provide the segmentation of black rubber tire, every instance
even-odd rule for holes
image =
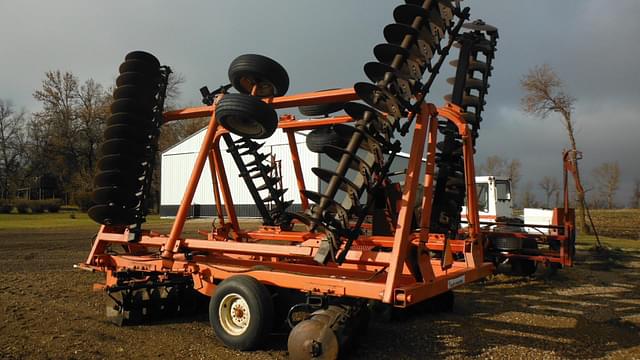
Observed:
[[[216,335],[226,346],[243,351],[253,350],[260,346],[273,327],[274,315],[274,305],[270,294],[266,287],[253,277],[245,275],[237,275],[229,278],[220,283],[216,289],[210,301],[209,308],[209,316],[211,325]],[[223,302],[229,295],[233,297],[234,294],[241,297],[245,302],[250,313],[249,323],[244,331],[238,335],[234,335],[226,331],[221,323],[219,307],[226,305]]]
[[[302,106],[298,107],[301,114],[307,116],[328,116],[329,114],[343,110],[344,103],[327,103],[323,104],[311,105]]]
[[[501,251],[515,251],[523,249],[523,239],[512,237],[500,237],[498,238],[492,238],[491,242],[494,249]]]
[[[302,115],[309,116],[328,116],[329,114],[343,110],[345,103],[342,102],[338,103],[327,103],[310,105],[300,106],[299,105],[298,109]],[[321,91],[328,91],[335,90],[337,89],[326,89]]]
[[[325,153],[324,147],[328,145],[332,145],[341,148],[346,148],[347,144],[344,138],[339,135],[332,127],[321,127],[313,130],[307,134],[306,141],[307,146],[310,151],[317,153]]]
[[[278,122],[278,116],[274,109],[270,106],[256,97],[245,94],[225,94],[216,107],[215,114],[217,121],[227,130],[237,135],[254,139],[260,139],[267,138],[273,134],[277,128]]]
[[[537,264],[534,260],[520,259],[511,259],[510,261],[512,268],[512,272],[514,275],[525,276],[531,276],[536,272],[537,268]]]
[[[265,86],[260,86],[255,96],[262,97],[272,97],[285,95],[289,87],[289,77],[284,67],[275,61],[265,56],[254,54],[246,54],[238,57],[232,61],[228,70],[229,79],[235,89],[242,93],[247,94],[251,94],[251,88],[250,84],[262,84]]]

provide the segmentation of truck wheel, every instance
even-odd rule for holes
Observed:
[[[306,139],[306,143],[309,150],[316,153],[321,153],[325,152],[325,146],[335,146],[341,148],[347,148],[348,140],[338,134],[333,127],[321,127],[315,129],[308,133]]]
[[[216,119],[224,128],[237,135],[254,139],[262,139],[271,136],[277,128],[278,124],[278,119],[277,114],[270,105],[255,97],[244,94],[225,94],[216,107],[215,112]]]
[[[212,327],[217,337],[227,346],[241,351],[252,350],[259,346],[269,332],[273,324],[274,312],[274,306],[270,294],[265,286],[252,277],[244,275],[237,275],[224,280],[216,289],[209,305],[209,316]]]
[[[516,275],[525,276],[531,276],[536,272],[537,268],[537,264],[534,260],[518,259],[511,259],[512,272]]]
[[[301,114],[307,116],[328,116],[329,114],[343,110],[345,103],[341,102],[336,103],[328,103],[308,105],[299,106],[298,109]],[[321,90],[320,92],[325,91],[337,90],[335,89],[329,89],[325,90]]]
[[[521,250],[523,247],[523,239],[519,238],[502,237],[498,238],[493,238],[492,241],[493,248],[500,251],[512,251]]]
[[[277,62],[265,56],[253,54],[245,54],[234,59],[230,65],[228,72],[229,79],[235,89],[244,94],[251,94],[253,87],[257,86],[256,96],[261,97],[266,97],[283,96],[287,92],[289,85],[289,78],[285,69]]]

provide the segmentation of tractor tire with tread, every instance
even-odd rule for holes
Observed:
[[[253,277],[245,275],[235,275],[221,282],[217,287],[210,301],[209,308],[209,316],[212,327],[217,337],[226,345],[232,348],[243,351],[253,350],[260,346],[273,327],[274,319],[274,305],[270,294],[266,287]]]
[[[301,114],[305,116],[327,116],[330,114],[343,110],[345,103],[341,102],[337,102],[335,103],[327,103],[299,106],[298,109]],[[338,89],[325,89],[318,92],[337,90]]]
[[[262,101],[257,97],[245,94],[225,94],[216,106],[215,113],[216,118],[223,127],[236,135],[253,139],[262,139],[271,136],[275,131],[278,125],[278,116],[274,109],[269,105]]]
[[[251,94],[253,85],[259,85],[254,96],[263,97],[272,97],[285,95],[289,87],[289,77],[284,67],[272,59],[261,55],[253,54],[245,54],[234,59],[230,65],[228,71],[228,77],[234,88],[240,92],[246,94]]]
[[[306,143],[309,150],[316,153],[322,153],[326,152],[325,146],[334,146],[340,148],[346,148],[347,144],[347,141],[335,131],[333,127],[321,127],[311,131],[306,138]]]

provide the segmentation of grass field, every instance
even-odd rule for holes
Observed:
[[[631,239],[640,240],[640,209],[619,209],[607,210],[600,209],[596,210],[591,210],[591,213],[594,223],[599,234],[605,236],[626,239]]]
[[[615,249],[631,249],[636,250],[640,249],[640,240],[628,239],[615,238],[603,236],[600,236],[600,241],[603,246]],[[578,237],[576,242],[579,248],[590,248],[596,245],[596,239],[594,235],[583,235]]]
[[[640,241],[638,237],[640,233],[640,209],[623,209],[621,210],[592,210],[592,215],[600,236],[600,240],[604,245],[612,248],[631,249],[640,249]],[[0,230],[35,230],[42,231],[48,229],[56,230],[69,229],[97,229],[98,225],[89,218],[86,213],[70,211],[62,211],[54,214],[0,214]],[[152,215],[147,218],[144,228],[153,228],[162,231],[169,228],[174,220],[161,218],[157,215]],[[595,245],[595,235],[579,235],[577,241],[578,246],[585,248]],[[189,220],[190,223],[200,224],[201,227],[210,220],[205,219]]]
[[[83,228],[99,227],[96,223],[88,217],[86,213],[78,212],[70,212],[64,211],[59,213],[27,214],[0,214],[0,229],[5,230],[40,230],[49,228],[53,229],[74,228]],[[156,215],[152,215],[147,218],[147,225],[166,225],[171,223],[172,219],[162,219]]]

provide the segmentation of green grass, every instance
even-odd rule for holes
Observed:
[[[600,242],[605,246],[611,248],[629,249],[636,250],[640,250],[640,240],[613,238],[604,236],[600,236]],[[576,245],[580,248],[588,248],[592,247],[596,245],[596,240],[594,235],[579,235],[576,241]]]
[[[35,230],[58,229],[83,228],[90,228],[94,227],[97,229],[99,225],[89,218],[86,213],[78,212],[59,212],[59,213],[27,214],[0,214],[0,230]],[[152,215],[147,218],[146,224],[153,225],[170,225],[173,219],[162,219],[157,215]]]
[[[86,213],[62,211],[58,213],[28,214],[0,214],[0,231],[5,230],[21,230],[74,229],[89,229],[93,228],[97,229],[99,225],[89,218]],[[627,239],[604,236],[599,236],[602,244],[611,248],[632,249],[636,249],[640,250],[640,240]],[[148,217],[144,227],[150,229],[157,227],[167,228],[173,223],[173,219],[163,219],[156,215],[152,215]],[[595,245],[595,237],[592,235],[579,235],[577,241],[577,245],[582,248],[587,248]],[[206,223],[210,223],[210,219],[201,219],[199,220],[190,220],[198,228],[206,228]],[[620,211],[613,211],[606,213],[601,210],[599,214],[601,219],[605,216],[601,214],[606,214],[609,218],[616,212],[621,215]],[[633,209],[630,213],[633,215],[638,214]],[[604,222],[600,224],[600,228],[606,226]],[[625,216],[630,212],[622,212]]]

